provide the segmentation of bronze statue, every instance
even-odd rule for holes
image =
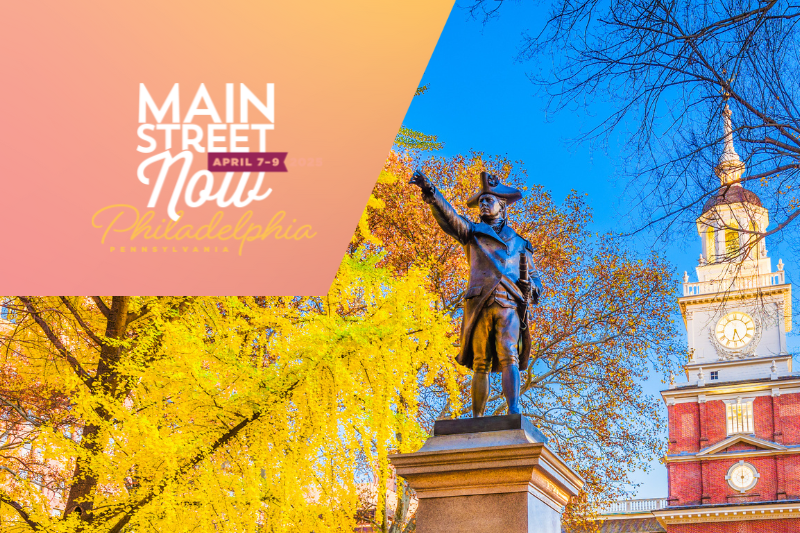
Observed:
[[[506,206],[522,198],[522,191],[505,185],[494,175],[484,172],[480,175],[481,189],[467,201],[467,206],[480,208],[480,222],[473,222],[458,214],[455,210],[421,171],[416,170],[410,183],[420,187],[424,201],[430,205],[434,218],[444,231],[463,245],[470,267],[469,283],[465,295],[459,354],[456,362],[474,370],[472,389],[473,417],[483,416],[488,397],[490,372],[502,371],[502,387],[510,415],[520,413],[520,371],[527,369],[530,354],[531,340],[528,324],[528,306],[537,304],[542,288],[541,282],[535,274],[528,277],[528,265],[533,265],[531,244],[518,235],[506,222]]]

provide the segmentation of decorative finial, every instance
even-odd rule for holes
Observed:
[[[702,253],[700,255],[698,260],[698,264],[701,266],[702,266],[706,264],[706,260]]]
[[[674,372],[670,371],[669,378],[669,388],[672,389],[676,388]]]
[[[684,283],[688,283],[689,281],[689,277],[687,271],[684,272],[683,281]]]
[[[724,144],[725,143],[723,155],[723,160],[734,159],[738,160],[739,158],[734,146],[733,142],[732,113],[732,112],[727,102],[723,111]]]
[[[731,184],[733,186],[742,186],[738,181],[744,170],[744,165],[735,149],[733,142],[732,112],[727,102],[727,97],[723,113],[724,147],[722,155],[715,171],[721,181],[721,185]]]
[[[784,263],[783,262],[780,258],[777,264],[777,270],[779,271],[783,271],[784,267]]]

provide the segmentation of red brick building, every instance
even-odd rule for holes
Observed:
[[[690,283],[686,273],[679,303],[687,330],[690,358],[684,368],[688,381],[662,392],[668,410],[669,442],[666,463],[669,481],[667,506],[651,512],[667,533],[779,533],[800,532],[800,374],[792,374],[792,357],[786,349],[786,332],[791,329],[791,286],[786,284],[781,260],[774,271],[764,240],[753,242],[752,234],[736,230],[764,231],[768,225],[768,214],[757,196],[737,182],[745,168],[734,149],[730,125],[730,112],[726,107],[725,126],[726,141],[723,156],[715,170],[721,181],[720,190],[706,203],[696,223],[703,250],[697,269],[697,282]]]

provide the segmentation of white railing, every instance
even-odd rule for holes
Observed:
[[[625,500],[614,502],[610,506],[603,510],[602,514],[616,514],[641,513],[661,509],[667,506],[667,498],[654,498],[652,499],[643,499]]]
[[[690,283],[683,283],[683,296],[693,296],[711,293],[762,288],[777,285],[781,285],[785,283],[785,271],[778,271],[773,273],[745,276],[739,276],[733,279],[727,279]]]

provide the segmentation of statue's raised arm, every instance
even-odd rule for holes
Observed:
[[[531,340],[528,319],[528,306],[537,304],[543,286],[534,269],[520,279],[520,257],[526,257],[522,267],[525,272],[534,264],[531,245],[511,228],[506,222],[506,206],[522,198],[521,190],[501,184],[497,176],[484,172],[480,175],[481,189],[467,201],[467,206],[480,209],[480,219],[476,223],[458,214],[422,171],[416,170],[409,183],[420,188],[425,202],[429,204],[434,218],[444,231],[463,245],[470,265],[470,276],[465,294],[460,351],[456,361],[474,370],[472,385],[473,417],[483,416],[489,392],[489,372],[502,371],[503,392],[507,402],[509,414],[520,413],[520,371],[527,368],[530,352]]]
[[[442,195],[428,179],[421,170],[416,170],[413,175],[410,183],[416,185],[421,188],[423,200],[430,205],[434,218],[443,230],[449,235],[458,241],[465,246],[472,236],[472,222],[459,215],[452,206]]]

